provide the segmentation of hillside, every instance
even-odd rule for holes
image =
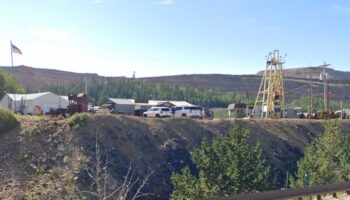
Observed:
[[[261,79],[260,73],[257,75],[234,75],[212,74],[203,74],[181,75],[155,77],[139,78],[135,80],[141,80],[153,83],[164,83],[180,85],[184,85],[197,88],[209,89],[222,92],[235,92],[243,95],[247,95],[253,98],[255,97],[259,87]],[[14,72],[28,92],[35,92],[48,90],[49,85],[67,85],[73,87],[75,86],[71,84],[85,84],[85,76],[89,85],[96,85],[96,83],[104,83],[113,80],[117,81],[126,80],[134,80],[123,77],[105,77],[94,74],[73,73],[64,71],[33,68],[25,66],[14,67]],[[285,81],[286,101],[290,102],[295,99],[308,95],[309,81],[304,75],[309,73],[309,68],[298,68],[294,69],[285,69]],[[342,99],[345,102],[350,102],[350,95],[349,91],[350,85],[350,72],[344,72],[328,69],[331,78],[330,82],[330,90],[332,94],[330,98],[338,101]],[[319,78],[320,67],[311,68],[313,76],[313,93],[315,97],[323,97],[323,85]],[[7,67],[0,67],[0,68],[11,73],[11,68]],[[123,96],[117,97],[122,98],[133,98]]]
[[[0,69],[12,74],[13,73],[18,77],[22,85],[28,90],[32,92],[37,92],[42,89],[51,84],[55,85],[56,84],[68,85],[74,83],[76,84],[81,82],[81,81],[85,82],[85,76],[90,83],[93,79],[98,82],[103,82],[108,77],[99,76],[98,74],[84,73],[79,73],[57,70],[51,69],[47,69],[35,68],[21,65],[23,66],[16,66],[12,68],[7,66],[0,66]],[[126,77],[113,77],[114,80],[124,79]]]
[[[309,67],[293,68],[285,69],[284,68],[283,73],[285,77],[296,78],[309,78],[309,74],[312,77],[310,78],[318,80],[320,77],[321,72],[323,72],[323,68],[320,66],[318,67]],[[335,70],[331,68],[326,68],[326,72],[328,73],[330,81],[331,80],[340,81],[349,80],[350,78],[350,72],[348,71],[341,71]],[[263,71],[260,71],[256,74],[260,76],[263,74]]]
[[[313,138],[323,132],[323,122],[314,120],[223,120],[203,121],[187,119],[149,119],[119,115],[93,115],[86,125],[75,128],[68,128],[66,120],[34,117],[21,117],[21,128],[0,134],[0,199],[11,199],[17,195],[25,195],[29,199],[64,199],[76,197],[80,191],[88,190],[92,182],[87,173],[88,169],[92,168],[95,158],[96,134],[100,145],[102,161],[108,158],[108,166],[110,170],[110,175],[118,184],[122,181],[130,162],[136,177],[143,178],[150,170],[154,171],[144,191],[155,194],[148,199],[166,199],[171,191],[170,179],[171,173],[180,170],[183,166],[190,165],[190,153],[193,148],[199,147],[203,138],[211,138],[225,132],[234,125],[244,125],[250,128],[250,142],[260,141],[264,154],[276,175],[276,180],[280,185],[284,183],[287,171],[292,174],[295,170],[296,161],[300,158],[305,147],[310,143]],[[350,134],[350,121],[342,121],[342,130]]]

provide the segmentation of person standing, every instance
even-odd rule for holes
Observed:
[[[172,116],[173,117],[175,117],[175,111],[176,111],[175,107],[173,107],[171,108]]]

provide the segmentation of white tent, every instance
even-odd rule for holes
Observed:
[[[1,107],[12,109],[10,110],[18,112],[22,112],[25,114],[34,114],[35,106],[39,106],[43,113],[49,112],[50,108],[66,108],[69,104],[68,100],[62,97],[57,95],[50,92],[43,92],[45,93],[25,94],[6,94],[2,99],[0,103]]]

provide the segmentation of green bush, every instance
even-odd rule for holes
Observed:
[[[20,123],[16,118],[13,113],[12,114],[9,110],[3,109],[0,108],[0,133],[2,133],[10,130],[18,126]]]
[[[71,127],[77,128],[77,127],[86,125],[87,122],[89,118],[90,118],[88,113],[77,113],[73,115],[67,119],[67,124]]]

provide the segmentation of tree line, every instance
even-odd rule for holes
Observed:
[[[207,89],[171,83],[153,83],[145,80],[135,79],[129,79],[115,80],[107,78],[105,81],[99,82],[96,80],[91,80],[88,85],[88,95],[94,103],[99,105],[104,103],[107,98],[130,98],[134,99],[138,102],[146,102],[149,100],[172,100],[187,101],[199,105],[207,107],[219,107],[224,108],[233,103],[244,103],[248,105],[254,105],[255,99],[255,95],[251,96],[248,91],[242,93],[234,92],[221,92],[211,89]],[[66,95],[69,93],[79,93],[85,91],[85,82],[82,77],[80,83],[67,85],[61,84],[48,84],[43,86],[41,90],[44,91],[49,91],[61,95]],[[301,107],[304,112],[308,111],[309,101],[308,96],[302,96],[297,99],[287,99],[286,107]],[[323,111],[323,99],[319,97],[313,97],[313,107],[315,111]],[[340,102],[338,101],[330,100],[330,110],[340,110]],[[349,107],[350,103],[344,102],[342,107]]]
[[[148,100],[170,100],[187,101],[197,105],[208,107],[226,107],[232,103],[240,103],[253,104],[254,100],[247,94],[241,94],[234,92],[220,92],[209,89],[196,88],[190,86],[165,83],[152,83],[144,80],[132,79],[114,80],[108,79],[102,83],[93,80],[90,84],[89,82],[88,95],[96,104],[103,104],[107,98],[130,98],[134,99],[138,102],[148,102]],[[62,85],[64,84],[51,84],[44,86],[42,90],[47,90],[62,95],[66,95],[71,92],[76,93],[85,91],[85,83],[83,79],[79,84]]]

